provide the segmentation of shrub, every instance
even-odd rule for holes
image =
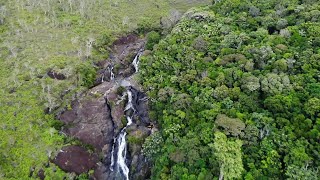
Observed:
[[[161,144],[163,143],[163,139],[159,132],[157,132],[151,135],[152,136],[147,137],[143,145],[143,154],[149,158],[151,159],[152,158],[161,151]]]
[[[88,87],[92,87],[94,84],[95,79],[96,75],[96,71],[94,67],[89,63],[82,63],[78,65],[76,69],[77,71],[78,76],[78,80],[81,86]]]
[[[151,31],[151,32],[147,34],[147,38],[146,49],[148,50],[152,50],[154,45],[158,43],[160,41],[161,37],[159,33],[155,31]]]

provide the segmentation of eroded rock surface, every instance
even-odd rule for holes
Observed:
[[[50,78],[60,80],[65,80],[66,78],[64,74],[55,72],[56,71],[51,70],[47,72],[47,74]]]
[[[83,143],[91,145],[98,151],[101,151],[105,144],[112,143],[107,139],[114,136],[113,125],[113,121],[109,118],[111,117],[110,110],[108,106],[104,97],[104,93],[109,90],[113,88],[113,84],[107,82],[99,86],[95,87],[88,92],[83,99],[81,99],[73,103],[71,109],[62,113],[59,119],[65,123],[66,125],[63,132],[72,137],[74,137],[82,141]]]
[[[135,56],[138,52],[144,45],[145,43],[145,39],[140,39],[137,35],[131,34],[129,35],[124,37],[120,37],[118,40],[113,43],[112,52],[108,59],[100,62],[98,64],[101,69],[98,73],[95,83],[95,85],[97,85],[105,81],[110,81],[111,79],[111,74],[110,70],[112,66],[112,71],[117,79],[120,79],[127,78],[132,75],[136,71],[131,63]]]
[[[85,148],[78,146],[68,146],[63,148],[62,149],[58,154],[53,161],[56,164],[62,169],[68,172],[75,172],[76,174],[80,174],[86,172],[91,169],[95,167],[98,162],[98,158],[95,154],[90,154]]]
[[[100,63],[103,67],[99,72],[95,87],[94,87],[71,104],[71,108],[61,113],[58,118],[66,124],[61,131],[69,136],[78,139],[86,145],[91,145],[94,149],[94,153],[98,155],[103,160],[98,161],[82,151],[75,151],[80,148],[73,147],[65,153],[64,148],[53,161],[66,172],[85,172],[91,169],[95,170],[94,175],[90,178],[100,180],[113,179],[117,179],[110,170],[111,158],[111,153],[114,142],[120,131],[126,124],[126,117],[125,113],[133,113],[133,124],[129,126],[127,130],[128,136],[128,150],[126,163],[130,169],[130,179],[147,179],[150,175],[150,165],[146,158],[141,153],[142,144],[145,138],[151,134],[151,129],[147,127],[151,124],[148,114],[148,99],[132,76],[135,72],[132,62],[136,54],[140,51],[144,44],[144,40],[133,35],[121,38],[113,44],[113,53],[108,60]],[[129,88],[132,93],[132,103],[134,107],[135,111],[124,111],[128,98],[126,93]],[[70,162],[77,158],[73,156],[81,156],[81,162],[87,162],[89,166],[82,166],[82,164],[63,164],[67,161]],[[116,78],[111,79],[111,67]],[[93,159],[95,163],[92,166]]]

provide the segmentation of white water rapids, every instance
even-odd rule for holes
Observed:
[[[112,65],[108,65],[108,69],[110,73],[110,81],[113,81],[115,77],[114,73],[113,72],[114,67]],[[103,74],[102,72],[101,84],[102,83],[104,82],[105,74],[106,70]]]
[[[138,72],[139,68],[139,64],[140,56],[142,55],[142,51],[140,50],[135,57],[132,63],[136,71],[136,74]]]
[[[113,66],[109,66],[111,67],[108,67],[110,72],[110,80],[113,81],[115,77],[114,73],[113,72],[114,67]]]
[[[114,153],[116,142],[118,143],[118,150],[116,154],[117,155],[116,158],[117,158],[116,165],[115,170],[116,168],[117,173],[122,173],[124,176],[126,180],[129,180],[129,169],[126,163],[127,146],[126,139],[126,134],[127,136],[126,129],[127,127],[132,124],[132,117],[129,115],[127,115],[127,122],[126,127],[123,128],[118,136],[118,138],[114,140],[114,144],[112,148],[112,151],[110,169],[112,171],[114,171],[115,161]],[[126,105],[125,111],[130,110],[130,109],[134,110],[132,102],[132,92],[129,90],[127,90],[128,100],[127,107]]]
[[[126,137],[127,133],[126,132],[126,128],[133,123],[132,120],[132,116],[127,114],[126,119],[127,119],[127,123],[125,127],[121,130],[117,138],[114,139],[114,143],[112,148],[110,169],[111,171],[115,171],[118,175],[124,176],[123,179],[129,180],[129,168],[126,163],[127,147]],[[128,101],[124,111],[132,110],[135,111],[135,109],[132,103],[133,97],[133,95],[130,89],[128,89],[127,92]],[[139,59],[143,51],[139,51],[135,57],[132,63],[136,71],[138,73],[138,69]],[[113,80],[114,79],[114,75],[112,71],[113,67],[108,70],[111,72],[111,78],[109,79]],[[115,146],[117,146],[117,152],[115,152]]]

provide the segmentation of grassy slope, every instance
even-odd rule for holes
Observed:
[[[68,4],[68,1],[64,1],[60,4],[56,1],[48,0],[31,1],[23,0],[14,0],[6,2],[0,0],[2,6],[1,17],[5,17],[5,24],[0,27],[5,30],[0,37],[0,111],[0,179],[26,179],[29,175],[31,166],[37,170],[41,168],[51,154],[56,152],[63,143],[63,139],[51,125],[54,121],[53,116],[43,114],[44,107],[54,107],[69,99],[73,93],[79,91],[78,78],[75,67],[87,61],[103,58],[103,56],[93,55],[89,59],[85,58],[86,42],[90,39],[97,39],[103,34],[117,34],[134,30],[140,22],[158,22],[161,16],[165,16],[172,7],[183,11],[190,7],[192,3],[201,4],[202,2],[169,1],[155,0],[157,1],[141,0],[124,1],[116,0],[103,1],[99,0],[82,0],[83,4]],[[53,80],[47,77],[36,77],[44,75],[49,68],[62,72],[69,75],[68,79],[64,81]],[[46,169],[46,175],[52,178],[60,179],[65,174],[59,170],[55,174],[51,167]],[[59,95],[68,88],[71,94],[62,100]]]

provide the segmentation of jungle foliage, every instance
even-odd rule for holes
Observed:
[[[160,131],[146,140],[143,151],[154,163],[152,179],[159,179],[223,179],[318,179],[320,163],[320,52],[320,2],[315,0],[267,0],[263,1],[253,0],[216,0],[211,7],[198,8],[190,10],[166,37],[153,47],[153,52],[141,59],[140,81],[150,97],[152,118],[157,120]]]
[[[182,0],[168,0],[162,1],[138,0],[126,1],[110,0],[106,1],[96,0],[0,0],[0,143],[0,179],[35,179],[39,170],[42,169],[47,179],[74,179],[77,175],[64,172],[48,161],[54,157],[62,146],[74,143],[60,133],[61,123],[55,119],[54,114],[55,110],[60,107],[70,107],[70,102],[79,96],[83,91],[92,86],[95,79],[96,70],[95,63],[108,58],[108,48],[117,37],[126,33],[137,31],[139,25],[149,29],[158,26],[160,18],[170,17],[170,12],[183,12],[194,5],[200,5],[210,0],[194,1],[188,4]],[[49,73],[59,75],[60,79],[52,77]],[[87,175],[81,175],[79,179],[84,179]]]

